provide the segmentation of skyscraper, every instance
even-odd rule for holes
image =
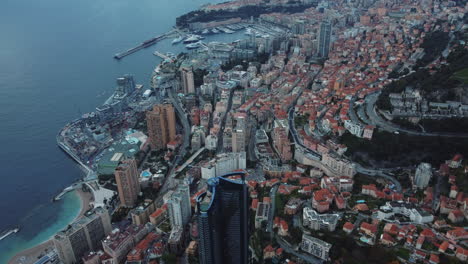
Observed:
[[[331,40],[332,26],[330,22],[329,21],[325,21],[320,24],[319,35],[318,34],[317,49],[317,53],[319,57],[323,57],[324,58],[328,57],[329,52],[331,44]]]
[[[179,227],[183,229],[185,225],[189,222],[191,215],[190,193],[189,186],[185,184],[179,185],[175,192],[171,196],[168,202],[168,207],[171,226],[173,229]]]
[[[182,87],[185,95],[186,94],[194,94],[195,92],[195,88],[193,71],[190,69],[186,68],[182,68],[182,74],[181,72],[182,82]]]
[[[151,147],[154,149],[164,149],[168,142],[175,140],[176,133],[175,116],[174,107],[170,104],[162,104],[154,106],[152,111],[148,111],[146,114],[148,133]]]
[[[98,249],[100,245],[100,241],[112,230],[110,218],[108,211],[102,208],[96,208],[91,215],[82,217],[70,225],[64,230],[59,232],[54,236],[53,241],[54,245],[57,250],[60,259],[64,264],[79,263],[82,256],[87,252]]]
[[[114,172],[118,189],[119,198],[121,203],[121,206],[126,207],[134,207],[136,204],[138,195],[140,191],[140,187],[138,179],[138,174],[136,162],[134,159],[122,160]]]
[[[249,237],[248,228],[248,194],[247,187],[245,183],[245,174],[237,172],[218,177],[209,179],[207,183],[209,189],[198,197],[197,196],[199,243],[200,264],[219,264],[223,263],[248,264],[248,252]],[[233,179],[234,176],[240,176],[240,178]]]

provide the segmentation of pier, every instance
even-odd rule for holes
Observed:
[[[164,54],[158,51],[156,51],[153,53],[156,57],[157,56],[161,58],[166,61],[173,62],[173,59],[172,59]]]
[[[141,43],[135,47],[129,49],[123,52],[115,54],[114,57],[115,59],[119,60],[142,49],[145,48],[149,47],[170,36],[176,32],[174,29],[163,34],[147,40]]]

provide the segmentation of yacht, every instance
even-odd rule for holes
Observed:
[[[191,35],[189,36],[182,42],[186,43],[190,43],[197,42],[201,39],[200,36],[196,35]]]
[[[4,239],[10,235],[15,233],[20,232],[18,231],[20,230],[18,226],[17,228],[15,228],[1,234],[0,239],[0,241]]]
[[[184,37],[180,36],[179,37],[174,39],[172,42],[173,45],[177,44],[181,42],[182,42],[183,38]]]
[[[201,41],[200,41],[186,45],[186,48],[189,49],[196,49],[200,47],[201,45]]]

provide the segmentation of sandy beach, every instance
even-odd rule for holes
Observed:
[[[39,256],[43,255],[53,249],[53,243],[51,239],[50,239],[34,247],[25,250],[20,252],[13,257],[8,261],[8,264],[32,264],[37,261]],[[75,190],[79,196],[81,200],[81,206],[80,211],[73,221],[83,216],[90,208],[89,204],[93,199],[92,193],[88,192],[84,192],[80,189]]]

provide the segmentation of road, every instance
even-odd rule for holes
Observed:
[[[376,126],[386,131],[394,133],[395,132],[403,132],[412,135],[422,136],[445,137],[454,137],[463,138],[468,137],[468,134],[448,133],[436,133],[420,132],[399,127],[398,125],[392,123],[385,120],[377,113],[376,109],[375,104],[378,99],[380,92],[372,94],[366,97],[366,113],[372,125]]]
[[[302,89],[296,98],[291,104],[288,110],[288,119],[289,129],[293,138],[295,145],[296,149],[298,147],[302,149],[305,153],[309,154],[312,157],[317,160],[321,160],[321,156],[320,154],[316,152],[311,150],[304,145],[302,143],[299,139],[295,126],[294,121],[294,110],[297,103],[298,98],[302,95],[303,91]],[[319,75],[322,69],[320,69],[314,76],[311,82],[313,83],[318,75]]]
[[[169,172],[170,177],[174,177],[175,176],[174,172],[175,168],[181,160],[187,153],[190,143],[190,134],[191,136],[190,128],[189,119],[188,121],[187,115],[181,105],[180,101],[175,97],[175,93],[172,89],[168,94],[168,96],[172,102],[176,110],[177,115],[179,120],[182,124],[183,128],[183,141],[178,155],[174,161],[170,173]]]
[[[271,234],[269,235],[273,236],[273,221],[275,213],[275,208],[276,202],[275,204],[276,193],[278,189],[279,185],[280,184],[275,184],[270,190],[270,194],[269,194],[271,201],[271,209],[268,216],[268,222],[267,231]]]
[[[395,185],[395,189],[399,192],[402,192],[402,187],[399,181],[397,180],[392,176],[388,174],[386,174],[384,169],[373,169],[365,168],[361,165],[357,163],[355,163],[355,168],[357,172],[371,176],[375,176],[380,177],[386,179],[390,181]]]
[[[180,146],[178,155],[174,159],[170,169],[165,179],[159,192],[158,197],[156,200],[156,204],[161,205],[162,201],[163,195],[167,193],[167,191],[176,187],[175,175],[175,171],[177,166],[181,162],[183,157],[187,154],[187,150],[189,146],[190,142],[190,125],[186,114],[184,110],[181,105],[180,101],[175,97],[175,93],[172,89],[169,91],[167,91],[167,95],[171,101],[176,110],[177,116],[183,127],[184,132],[182,145]]]
[[[248,159],[251,161],[257,161],[258,159],[255,152],[255,148],[256,140],[255,142],[257,128],[255,127],[257,126],[251,126],[250,137],[249,142],[247,146]]]
[[[222,153],[223,151],[223,136],[226,120],[227,116],[231,109],[232,105],[232,100],[235,89],[231,89],[229,96],[228,103],[228,107],[227,105],[226,111],[223,116],[221,122],[220,126],[220,130],[218,132],[218,137],[216,153]]]
[[[350,118],[353,123],[358,124],[364,125],[358,117],[355,111],[354,106],[356,100],[356,96],[353,96],[350,101],[349,105],[350,105],[348,112]]]

